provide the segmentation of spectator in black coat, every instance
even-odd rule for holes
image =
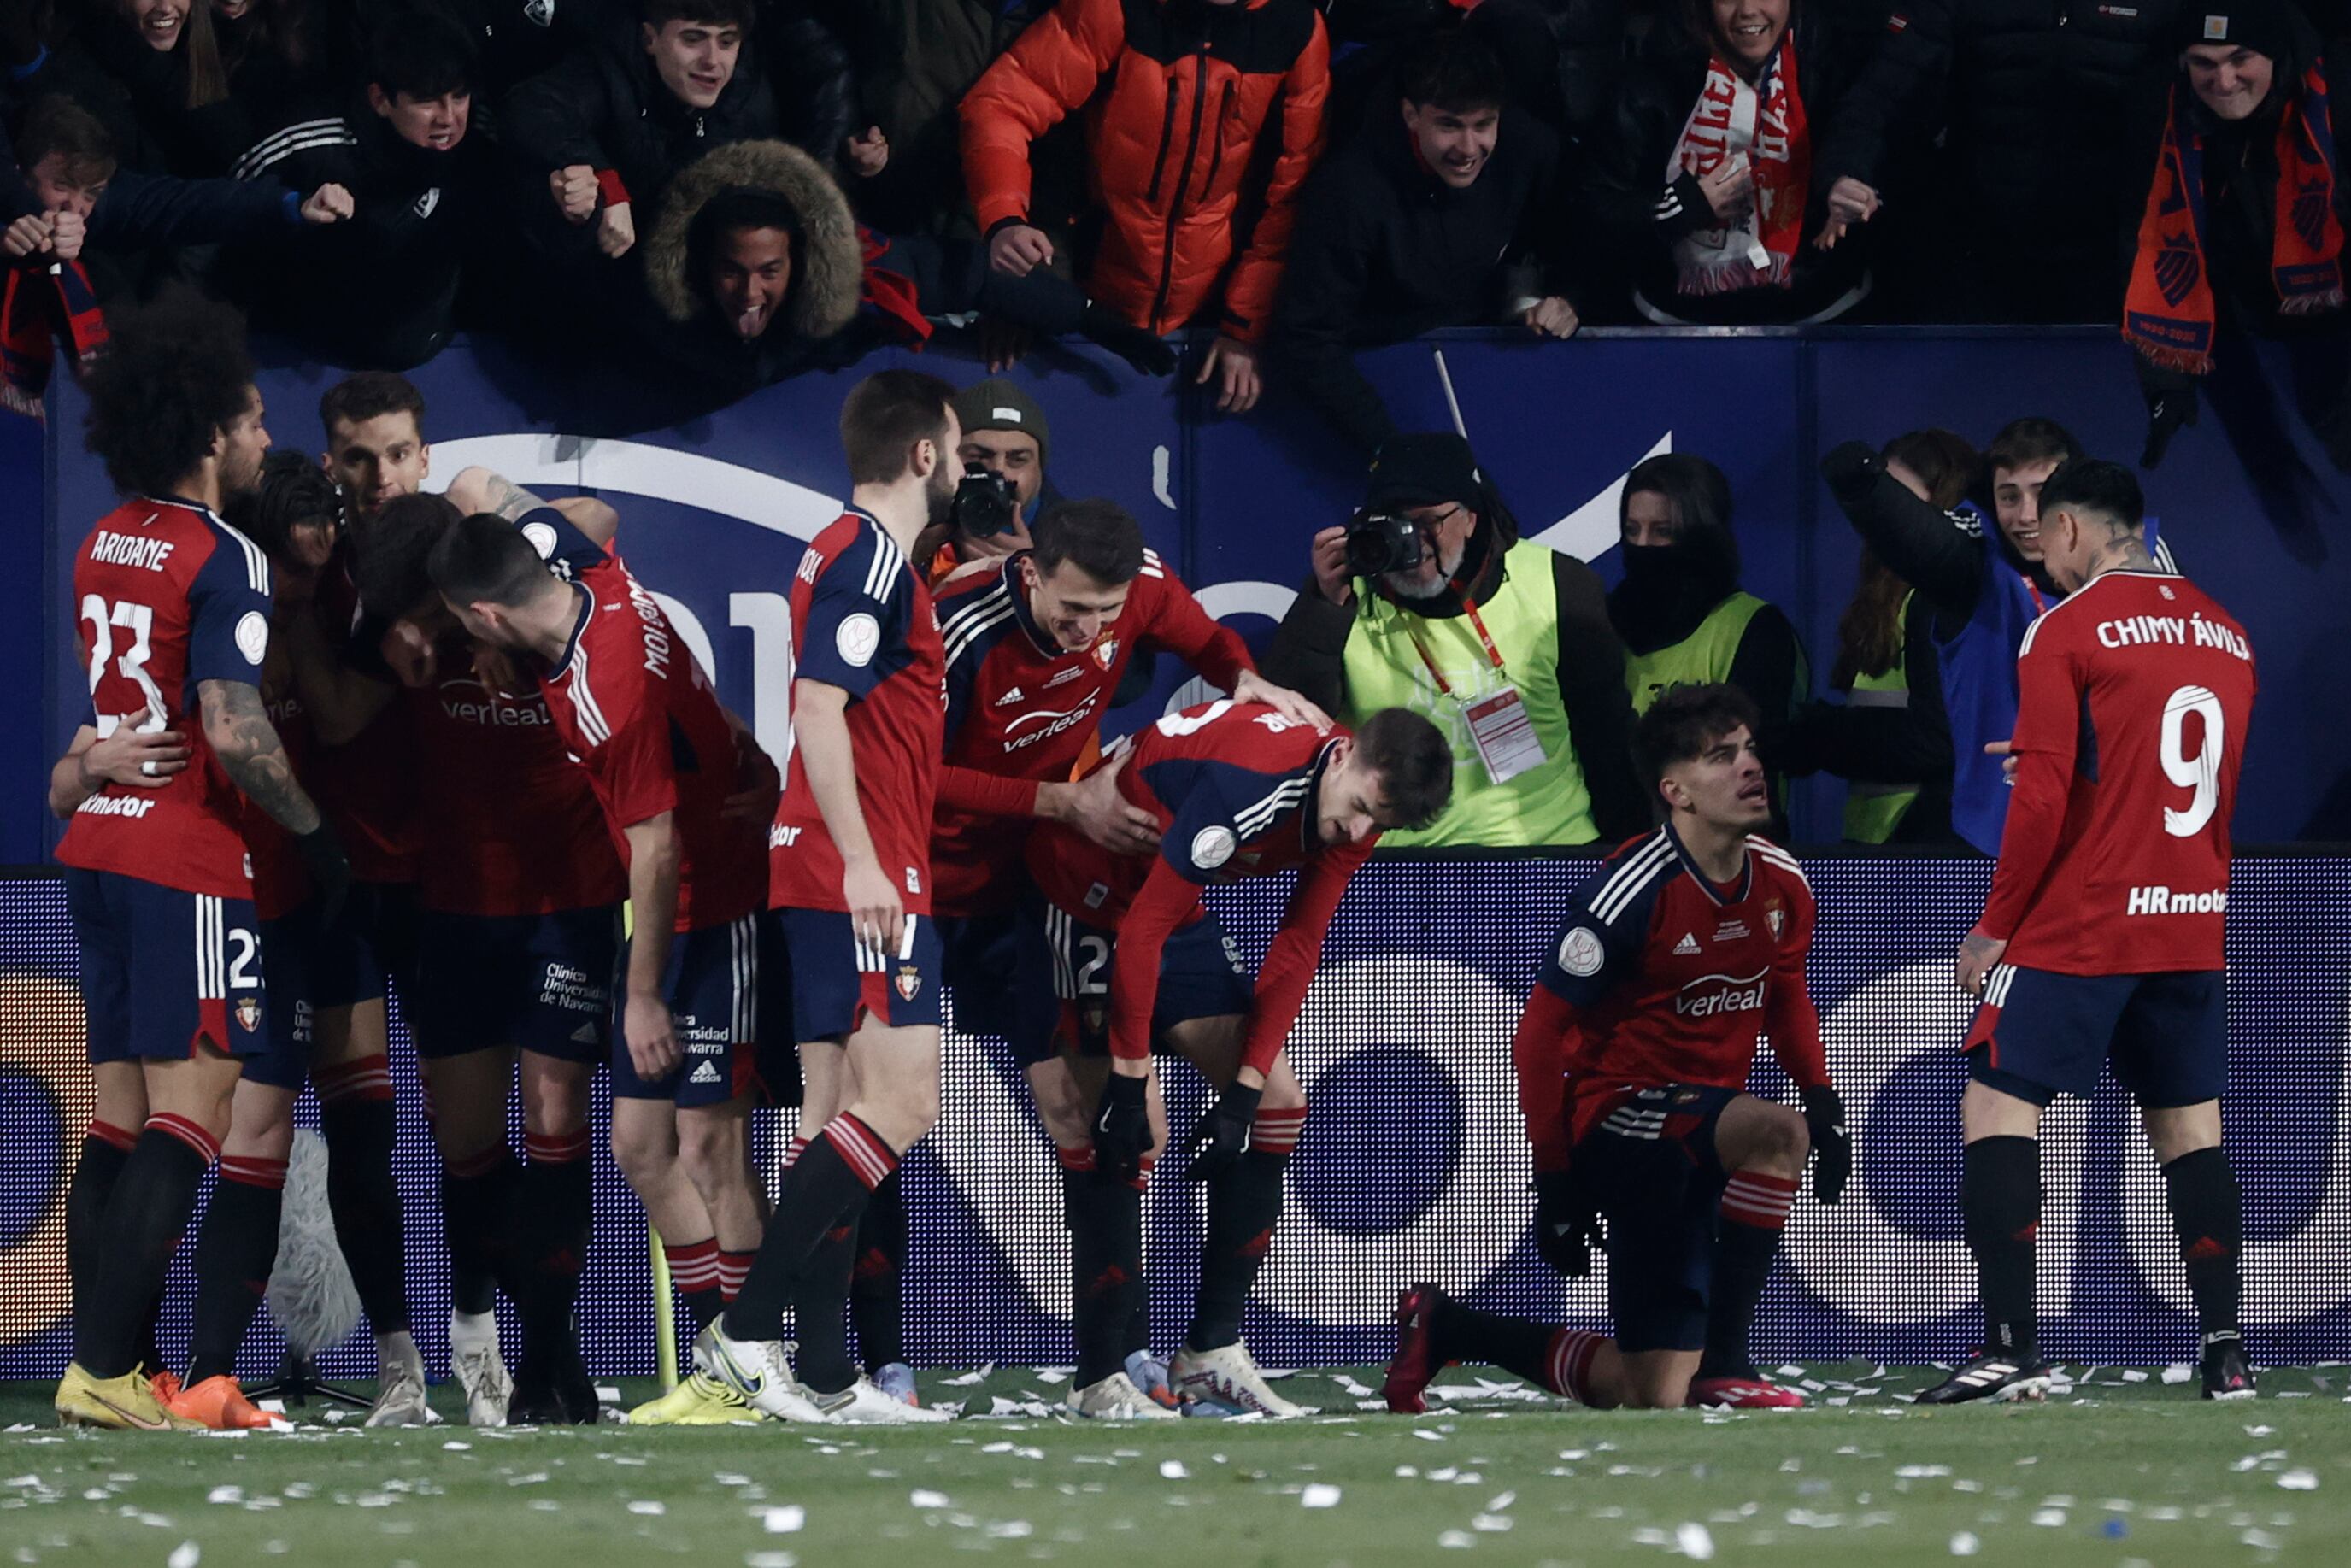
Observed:
[[[1931,271],[1933,281],[1913,291],[1913,303],[1927,319],[2010,322],[2111,321],[2116,318],[2110,251],[2115,222],[2145,191],[2130,189],[2129,171],[2145,152],[2134,147],[2129,110],[2133,85],[2170,47],[2177,16],[2209,10],[2168,0],[2093,5],[2086,0],[1901,0],[1878,50],[1854,82],[1831,172],[1883,187],[1888,164],[1906,147],[1939,141],[1943,154],[1926,188],[1893,190],[1894,202],[1931,205],[1939,215],[1905,264]]]
[[[303,243],[228,271],[246,286],[256,322],[292,332],[316,355],[349,367],[403,370],[435,354],[454,329],[465,262],[496,240],[495,171],[490,152],[473,124],[473,89],[480,67],[465,28],[441,14],[420,11],[404,26],[378,33],[361,100],[342,114],[296,122],[261,140],[236,164],[240,180],[270,179],[303,189],[330,180],[350,190],[356,210],[354,223],[307,234]]]
[[[234,98],[214,29],[210,0],[88,0],[78,17],[25,85],[27,98],[60,91],[77,99],[104,121],[127,167],[188,177],[225,175],[252,136],[245,108]]]
[[[2299,410],[2337,467],[2351,473],[2351,316],[2346,313],[2345,233],[2351,225],[2351,191],[2341,170],[2341,117],[2351,114],[2351,80],[2287,0],[2215,0],[2216,9],[2182,17],[2177,63],[2149,81],[2137,123],[2146,155],[2135,189],[2143,205],[2126,216],[2124,337],[2132,344],[2150,422],[2141,465],[2156,467],[2175,434],[2194,420],[2202,388],[2270,515],[2292,541],[2314,548],[2324,490],[2294,448],[2290,419],[2254,354],[2252,338],[2283,343]]]
[[[1617,98],[1614,126],[1604,142],[1595,201],[1603,224],[1631,260],[1635,311],[1658,324],[1785,324],[1832,319],[1857,304],[1870,287],[1859,246],[1840,241],[1849,222],[1875,211],[1876,192],[1857,182],[1833,190],[1848,72],[1831,32],[1798,0],[1690,0],[1691,15],[1681,26],[1662,19],[1645,56],[1628,73]]]
[[[187,180],[120,170],[110,137],[100,121],[69,99],[51,95],[33,105],[14,144],[35,209],[9,224],[0,247],[11,261],[79,263],[101,306],[136,295],[169,269],[153,265],[148,252],[157,247],[290,238],[301,225],[335,223],[351,213],[349,193],[326,182],[307,196],[271,181]]]
[[[1491,51],[1473,37],[1456,33],[1423,51],[1403,77],[1399,120],[1377,119],[1352,145],[1314,172],[1304,194],[1275,325],[1275,356],[1294,389],[1367,455],[1396,430],[1381,397],[1353,362],[1353,348],[1407,340],[1434,329],[1510,321],[1545,337],[1566,338],[1579,324],[1561,275],[1555,141],[1549,131],[1523,111],[1504,115],[1504,73]]]

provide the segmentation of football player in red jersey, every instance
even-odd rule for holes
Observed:
[[[1263,680],[1238,634],[1217,623],[1144,541],[1139,523],[1123,508],[1104,499],[1056,502],[1037,517],[1030,543],[991,568],[959,575],[940,591],[939,611],[947,659],[946,748],[931,850],[946,972],[962,1029],[1010,1040],[1041,1103],[1067,1104],[1062,1124],[1081,1136],[1057,1148],[1072,1219],[1092,1202],[1084,1189],[1102,1180],[1082,1129],[1099,1085],[1080,1088],[1068,1060],[1050,1053],[1050,1040],[1014,1029],[1015,915],[1026,881],[1021,861],[1030,820],[1063,821],[1102,848],[1146,854],[1157,842],[1150,816],[1118,795],[1113,774],[1098,771],[1088,785],[1069,781],[1095,751],[1101,723],[1136,654],[1165,648],[1240,703],[1260,703],[1325,733],[1331,719],[1299,695]],[[1126,1372],[1156,1398],[1166,1390],[1165,1369],[1149,1357],[1145,1291],[1136,1288],[1137,1314],[1125,1340]]]
[[[2257,685],[2252,652],[2242,628],[2208,595],[2157,563],[2147,550],[2139,484],[2126,466],[2076,458],[2052,473],[2040,493],[2041,545],[2050,575],[2069,596],[2033,622],[2019,657],[2013,788],[1991,893],[1956,963],[1959,987],[1982,999],[1968,1037],[1971,1080],[1961,1102],[1965,1232],[1978,1264],[1987,1324],[1985,1350],[1919,1399],[1922,1404],[2042,1396],[2052,1380],[2036,1344],[2033,1247],[2041,1205],[2037,1137],[2042,1112],[2060,1093],[2090,1096],[2105,1061],[2136,1099],[2166,1190],[2200,1323],[2202,1392],[2210,1398],[2250,1398],[2256,1391],[2239,1322],[2241,1193],[2223,1151],[2220,1103],[2227,1074],[2223,925],[2231,868],[2230,817]]]
[[[93,713],[51,775],[51,805],[71,820],[58,848],[78,946],[97,1107],[68,1197],[68,1260],[75,1285],[75,1356],[57,1389],[55,1406],[65,1422],[140,1429],[198,1424],[164,1408],[140,1363],[140,1343],[206,1167],[219,1155],[241,1061],[262,1045],[263,977],[243,827],[262,815],[291,832],[316,890],[315,916],[331,920],[342,902],[350,870],[336,835],[294,776],[257,689],[270,636],[267,559],[218,516],[225,498],[254,486],[269,443],[239,319],[227,309],[177,293],[117,324],[109,351],[88,371],[88,438],[125,501],[99,522],[77,555],[74,577],[80,648],[89,671]],[[179,747],[138,758],[137,783],[119,783],[92,755],[124,727],[181,736]]]
[[[1322,730],[1267,706],[1222,701],[1165,717],[1117,750],[1100,768],[1159,835],[1155,856],[1106,849],[1070,824],[1048,822],[1029,836],[1029,866],[1040,896],[1022,914],[1020,1053],[1065,1059],[1072,1092],[1040,1095],[1040,1113],[1059,1148],[1091,1147],[1099,1179],[1071,1191],[1079,1370],[1068,1402],[1079,1413],[1123,1419],[1169,1414],[1141,1396],[1123,1369],[1123,1337],[1142,1277],[1141,1160],[1158,1142],[1148,1107],[1155,1047],[1188,1058],[1218,1091],[1194,1133],[1191,1176],[1207,1180],[1207,1226],[1195,1318],[1168,1371],[1175,1391],[1201,1404],[1280,1417],[1306,1413],[1270,1387],[1240,1337],[1242,1313],[1280,1212],[1284,1176],[1306,1116],[1305,1098],[1283,1049],[1318,965],[1324,936],[1345,886],[1385,828],[1420,826],[1449,801],[1453,764],[1445,738],[1427,720],[1398,708],[1375,713],[1356,734]],[[1230,938],[1200,904],[1207,884],[1295,870],[1300,879],[1253,985]]]
[[[571,759],[536,684],[469,639],[432,590],[429,552],[465,514],[492,511],[513,524],[548,503],[486,470],[466,469],[443,496],[420,493],[391,499],[364,527],[354,565],[364,629],[402,679],[423,771],[434,786],[421,792],[419,838],[434,851],[419,860],[418,946],[411,1019],[441,1157],[454,1289],[479,1292],[452,1297],[451,1356],[475,1425],[595,1421],[600,1408],[580,1354],[572,1315],[593,1218],[588,1098],[595,1070],[608,1053],[625,878],[589,778]],[[609,542],[618,521],[611,508],[589,497],[567,497],[554,506],[590,539]],[[508,1380],[493,1310],[496,1289],[515,1301],[526,1334],[521,1364]],[[516,1163],[507,1141],[507,1104],[519,1076],[528,1163]]]
[[[468,517],[437,544],[428,563],[437,590],[475,639],[524,658],[534,670],[559,735],[588,771],[629,872],[632,920],[621,998],[622,1038],[612,1052],[613,1153],[661,1238],[698,1333],[725,1305],[720,1257],[749,1257],[766,1218],[751,1170],[748,1124],[758,998],[756,918],[767,903],[766,828],[775,802],[775,768],[718,702],[708,678],[656,601],[618,559],[550,508],[526,514],[519,528],[495,516]],[[698,1373],[630,1416],[634,1424],[716,1424],[758,1417]],[[766,809],[746,811],[730,804],[747,791]]]
[[[1747,1356],[1750,1323],[1810,1152],[1817,1151],[1813,1193],[1824,1204],[1840,1199],[1853,1160],[1841,1103],[1830,1084],[1805,967],[1815,919],[1812,894],[1792,856],[1754,832],[1771,820],[1771,791],[1755,744],[1756,709],[1735,687],[1670,687],[1637,722],[1635,748],[1667,813],[1665,826],[1612,853],[1575,897],[1520,1022],[1512,1047],[1536,1171],[1538,1239],[1545,1259],[1571,1277],[1584,1274],[1604,1215],[1614,1336],[1493,1315],[1456,1302],[1433,1283],[1411,1286],[1398,1302],[1399,1347],[1383,1391],[1391,1410],[1418,1412],[1434,1374],[1453,1361],[1491,1362],[1591,1406],[1678,1407],[1687,1401],[1750,1406],[1802,1404],[1801,1396],[1760,1379]],[[1744,1091],[1763,1033],[1802,1096],[1802,1113]]]
[[[952,386],[925,373],[890,370],[864,378],[844,402],[840,428],[853,486],[850,509],[812,540],[792,581],[794,749],[772,832],[770,896],[788,945],[805,1092],[801,1129],[810,1141],[787,1171],[774,1216],[735,1302],[695,1340],[695,1366],[765,1414],[793,1420],[895,1423],[939,1416],[880,1390],[848,1358],[846,1312],[858,1224],[870,1197],[938,1119],[940,954],[932,912],[928,840],[942,745],[945,668],[932,595],[907,559],[919,532],[946,517],[960,470]],[[781,1312],[794,1308],[798,1369],[782,1345]]]

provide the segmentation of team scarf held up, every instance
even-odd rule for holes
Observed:
[[[52,265],[6,268],[0,288],[0,370],[5,370],[5,385],[0,387],[0,406],[41,418],[42,396],[51,375],[57,338],[63,338],[76,361],[87,358],[107,340],[108,331],[89,280],[78,260]]]
[[[1750,157],[1755,200],[1736,224],[1691,232],[1675,242],[1679,292],[1689,297],[1722,294],[1761,286],[1790,287],[1809,193],[1810,145],[1792,31],[1784,35],[1756,84],[1749,84],[1716,53],[1710,53],[1703,88],[1677,141],[1665,175],[1669,187],[1685,172],[1703,178],[1733,156]]]
[[[2210,371],[2217,314],[2205,246],[2204,137],[2182,122],[2187,85],[2173,83],[2159,157],[2142,219],[2126,304],[2123,335],[2149,361],[2170,371],[2201,375]],[[2287,94],[2279,116],[2275,149],[2277,169],[2271,270],[2282,314],[2294,315],[2342,308],[2346,300],[2342,256],[2344,235],[2335,209],[2336,173],[2327,89],[2320,67],[2314,63],[2303,73],[2300,95]]]

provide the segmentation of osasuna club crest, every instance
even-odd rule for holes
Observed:
[[[248,1033],[257,1030],[261,1016],[261,1002],[256,997],[239,997],[235,1003],[235,1017],[238,1027]]]
[[[894,979],[894,988],[903,1000],[911,1002],[916,996],[921,988],[922,981],[919,968],[909,965],[901,967]]]
[[[1775,903],[1768,908],[1766,916],[1767,924],[1773,938],[1777,939],[1782,934],[1785,922],[1785,914],[1783,908]]]
[[[1113,637],[1102,640],[1093,650],[1093,657],[1101,667],[1106,670],[1111,667],[1119,646],[1119,640]]]

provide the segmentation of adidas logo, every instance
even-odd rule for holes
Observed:
[[[1025,695],[1022,689],[1017,685],[997,699],[993,706],[999,707],[1011,705],[1022,699]]]
[[[721,1076],[715,1062],[704,1061],[690,1076],[688,1082],[696,1084],[719,1082]]]
[[[1697,955],[1701,949],[1693,934],[1687,932],[1672,950],[1675,956]]]

